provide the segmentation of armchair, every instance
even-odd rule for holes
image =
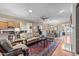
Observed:
[[[26,54],[27,56],[27,51],[24,50],[23,47],[21,47],[13,48],[12,44],[7,40],[6,39],[2,39],[0,40],[0,44],[1,48],[5,51],[1,53],[4,55],[2,56],[17,56],[21,54],[25,56]]]

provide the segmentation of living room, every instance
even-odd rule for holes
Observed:
[[[55,3],[56,4],[52,3],[37,3],[39,4],[33,3],[28,3],[30,4],[26,3],[25,4],[23,3],[10,3],[12,4],[6,3],[2,3],[4,4],[0,4],[0,52],[2,56],[19,56],[17,55],[25,56],[52,56],[56,55],[57,56],[62,55],[66,56],[64,55],[72,55],[72,50],[71,48],[72,44],[71,42],[73,30],[73,26],[71,17],[73,16],[71,14],[72,10],[72,5],[74,4],[68,3],[61,3],[63,4]],[[61,43],[61,50],[65,51],[66,52],[59,51],[58,53],[57,51],[58,48]],[[61,54],[57,54],[59,53],[63,53]],[[67,53],[69,54],[66,54]]]

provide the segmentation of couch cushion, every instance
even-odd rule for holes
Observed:
[[[7,53],[3,53],[4,56],[18,56],[18,55],[23,53],[21,48],[17,48],[19,49],[15,49]]]
[[[2,39],[1,41],[0,39],[0,44],[6,52],[8,52],[12,49],[13,49],[11,44],[8,40],[4,39]]]
[[[24,49],[28,49],[28,47],[24,44],[18,44],[14,46],[13,45],[13,49],[22,48],[24,51]]]

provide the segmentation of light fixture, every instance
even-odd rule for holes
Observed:
[[[56,20],[49,20],[48,22],[49,24],[53,24],[60,23]]]
[[[30,8],[29,13],[32,13],[32,10]]]
[[[53,27],[52,25],[51,28]]]
[[[51,20],[47,20],[47,23],[51,24],[53,22]]]
[[[1,34],[3,34],[3,30],[1,30]]]
[[[21,30],[19,28],[15,28],[15,31],[19,32]]]
[[[66,11],[64,10],[60,10],[59,13],[64,13]]]

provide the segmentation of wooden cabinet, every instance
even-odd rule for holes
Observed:
[[[11,28],[20,28],[20,23],[18,22],[4,22],[0,21],[0,29],[4,29]]]
[[[14,22],[16,28],[20,28],[20,22]]]
[[[14,22],[8,22],[8,27],[15,27],[15,26]]]
[[[20,23],[18,22],[8,22],[8,27],[11,27],[16,28],[14,27],[19,28],[20,27]]]
[[[8,27],[13,27],[16,28],[14,27],[19,28],[20,27],[20,23],[18,22],[8,22]]]
[[[6,23],[8,22],[0,22],[0,29],[6,29],[8,24]]]

